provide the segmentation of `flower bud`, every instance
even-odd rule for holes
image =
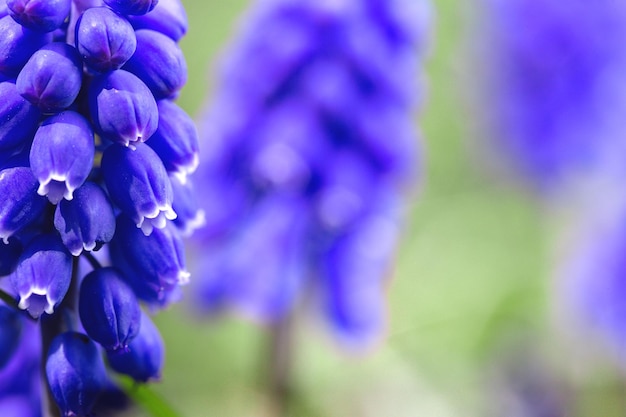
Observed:
[[[93,271],[84,278],[80,287],[79,306],[80,319],[87,334],[106,349],[111,351],[126,350],[130,341],[138,334],[140,323],[140,309],[136,296],[120,275],[119,271],[113,268],[101,268]]]
[[[51,35],[30,30],[17,23],[11,16],[6,16],[0,19],[0,32],[2,35],[0,38],[0,74],[14,78],[33,53],[46,44],[51,40]]]
[[[64,416],[85,416],[89,414],[100,392],[106,385],[106,373],[102,359],[96,345],[86,335],[75,332],[65,332],[54,338],[48,352],[45,367],[49,387],[53,397]]]
[[[60,201],[55,211],[54,222],[55,227],[59,232],[65,245],[72,255],[79,256],[83,250],[88,251],[98,250],[104,243],[108,243],[113,237],[115,230],[115,217],[112,205],[104,192],[96,183],[86,182],[74,192],[74,197],[71,201],[65,200]]]
[[[22,245],[18,239],[12,237],[8,239],[6,243],[0,239],[0,277],[8,275],[13,271],[23,250]]]
[[[31,103],[47,113],[60,111],[70,106],[77,97],[82,85],[82,62],[77,50],[68,44],[60,42],[53,42],[43,47],[34,53],[19,73],[16,82],[18,92]]]
[[[36,131],[41,114],[39,110],[20,95],[14,82],[10,81],[0,82],[0,110],[0,138],[0,151],[4,152],[8,149],[20,146],[25,145],[32,139]]]
[[[137,42],[133,28],[127,20],[110,9],[105,7],[94,7],[83,12],[76,25],[76,34],[75,45],[88,67],[98,72],[105,72],[118,69],[132,56],[136,49]]]
[[[71,0],[6,0],[6,4],[13,19],[23,26],[31,30],[39,32],[50,32],[60,27],[68,16],[70,11]]]
[[[124,66],[124,69],[136,75],[147,85],[157,99],[168,98],[176,95],[185,83],[187,79],[187,65],[182,50],[172,39],[165,35],[152,30],[142,29],[135,32],[137,40],[137,50]]]
[[[135,29],[148,29],[157,31],[162,33],[177,41],[181,39],[187,31],[188,25],[187,15],[181,0],[160,0],[154,9],[150,13],[140,16],[129,16],[129,20]]]
[[[27,167],[17,167],[5,169],[0,172],[0,195],[4,200],[0,207],[0,238],[7,244],[8,238],[40,217],[43,212],[46,205],[46,200],[37,194],[37,180],[33,175],[31,169]]]
[[[92,168],[95,153],[94,136],[90,123],[80,114],[73,111],[66,111],[50,117],[44,121],[37,131],[31,148],[29,158],[32,170],[40,185],[37,191],[39,195],[46,195],[51,203],[56,204],[62,199],[71,200],[75,189],[81,186],[87,178]]]
[[[20,309],[27,310],[32,317],[37,318],[43,313],[52,314],[55,308],[63,299],[69,287],[72,273],[72,258],[56,235],[49,234],[36,236],[26,247],[19,259],[18,267],[10,276],[11,283],[20,298],[18,305]]]
[[[124,146],[128,146],[137,142],[143,142],[149,139],[156,130],[158,125],[158,110],[155,99],[150,91],[142,81],[134,75],[126,71],[116,70],[95,78],[88,91],[90,113],[97,130],[105,137]]]
[[[111,258],[114,264],[120,267],[124,273],[124,277],[134,290],[138,297],[149,302],[157,302],[161,300],[178,285],[186,284],[189,279],[189,274],[185,268],[183,244],[177,230],[171,224],[162,229],[155,229],[151,235],[145,236],[133,223],[129,218],[122,214],[118,217],[115,236],[110,244]]]
[[[4,368],[12,357],[19,343],[22,329],[22,317],[20,313],[14,309],[0,304],[0,369]]]
[[[157,4],[160,0],[104,0],[105,3],[112,9],[121,14],[126,15],[144,15],[154,9]]]
[[[164,360],[164,344],[158,329],[143,310],[141,313],[141,323],[139,333],[130,343],[128,351],[118,352],[113,352],[107,351],[107,355],[111,368],[116,371],[130,376],[138,382],[146,382],[159,379]]]
[[[164,167],[157,154],[148,146],[144,144],[137,144],[135,150],[116,145],[108,147],[104,153],[101,166],[104,179],[111,198],[135,223],[148,236],[154,228],[164,228],[168,220],[176,219],[176,213],[172,210],[173,193],[171,183]]]
[[[161,100],[157,102],[159,113],[159,117],[158,128],[147,143],[157,154],[162,161],[167,171],[174,174],[184,181],[186,176],[192,173],[196,170],[198,163],[198,137],[194,122],[187,114],[187,113],[174,103],[168,100]]]

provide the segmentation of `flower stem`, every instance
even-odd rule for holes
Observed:
[[[292,329],[292,317],[287,315],[272,325],[270,329],[270,339],[268,387],[268,393],[271,403],[272,410],[275,417],[287,417],[289,414],[289,410],[293,397],[292,371],[294,348]]]

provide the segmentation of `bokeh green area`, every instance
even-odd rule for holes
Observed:
[[[295,398],[290,412],[295,416],[493,416],[493,404],[502,401],[500,368],[515,360],[552,363],[551,357],[559,355],[549,327],[550,269],[543,217],[538,205],[518,188],[504,187],[492,179],[473,155],[470,133],[471,109],[465,104],[462,84],[472,78],[461,49],[465,28],[463,16],[458,0],[436,0],[435,23],[427,76],[428,94],[422,117],[424,176],[415,196],[389,288],[389,320],[387,337],[371,351],[356,355],[339,350],[317,322],[298,317],[294,374]],[[153,387],[181,416],[270,416],[264,390],[263,371],[267,364],[268,334],[264,329],[231,316],[209,321],[190,316],[182,303],[156,316],[168,349],[163,381]],[[241,0],[184,0],[190,20],[189,34],[182,42],[189,66],[189,80],[178,101],[189,113],[196,115],[215,81],[214,70],[219,54],[235,30],[238,18],[249,2]],[[623,415],[612,409],[603,385],[587,396],[578,415],[599,415],[590,411],[603,404],[602,416]]]

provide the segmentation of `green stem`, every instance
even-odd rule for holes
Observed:
[[[294,348],[292,329],[292,317],[288,315],[272,325],[270,331],[270,347],[268,392],[273,410],[273,415],[277,417],[287,417],[289,414],[289,410],[293,397],[292,371]]]
[[[119,378],[119,383],[121,388],[136,404],[153,417],[179,417],[179,415],[163,398],[144,384],[139,384],[127,377]]]

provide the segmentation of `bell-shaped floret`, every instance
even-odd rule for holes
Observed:
[[[48,351],[45,367],[48,384],[53,397],[61,411],[63,416],[88,416],[102,389],[106,387],[107,381],[104,364],[96,345],[86,335],[75,332],[65,332],[54,338]]]
[[[0,239],[0,277],[8,275],[13,271],[17,264],[19,257],[22,253],[23,247],[19,240],[13,237],[7,239],[6,243]]]
[[[55,308],[63,299],[69,287],[72,273],[72,258],[57,235],[48,234],[38,236],[29,243],[20,257],[18,265],[10,277],[12,286],[19,296],[19,308],[28,311],[32,317],[37,318],[43,313],[52,314]]]
[[[79,301],[79,312],[82,325],[89,336],[109,351],[126,351],[130,342],[139,333],[140,319],[140,310],[138,301],[133,291],[120,275],[121,273],[116,269],[107,267],[97,269],[88,274],[81,283]]]
[[[129,346],[129,350],[124,352],[113,352],[107,351],[107,355],[111,368],[117,372],[131,376],[137,382],[146,382],[159,379],[164,360],[164,344],[158,329],[147,315],[142,310],[141,315],[141,323],[139,333],[132,341]]]
[[[173,196],[172,185],[165,169],[157,154],[148,145],[139,143],[135,150],[117,145],[111,146],[105,150],[102,160],[102,171],[105,183],[112,200],[135,222],[136,227],[141,228],[145,235],[149,235],[154,228],[164,228],[168,220],[176,219],[176,214],[172,208]]]
[[[182,236],[187,237],[191,235],[193,231],[201,227],[205,224],[205,212],[199,206],[193,186],[188,178],[184,183],[177,176],[170,176],[174,197],[173,208],[177,215],[174,223],[181,232]]]
[[[116,70],[95,78],[88,92],[91,117],[99,133],[114,142],[127,146],[133,145],[137,142],[143,142],[149,139],[156,130],[158,125],[158,108],[153,95],[143,82],[133,74],[122,70]]]
[[[77,49],[63,42],[53,42],[43,47],[34,53],[19,73],[16,82],[18,92],[25,98],[44,112],[57,112],[69,107],[75,100],[81,88],[82,80],[82,63]]]
[[[0,82],[0,109],[0,136],[0,151],[4,151],[8,149],[20,146],[25,144],[32,139],[38,126],[41,113],[38,109],[22,97],[19,93],[14,82],[10,81]]]
[[[325,312],[338,339],[348,347],[359,348],[370,345],[380,334],[384,326],[385,308],[384,277],[389,273],[397,240],[398,228],[395,218],[388,213],[380,212],[365,217],[350,230],[335,239],[322,256],[320,270],[322,281],[322,294]]]
[[[38,194],[48,197],[49,201],[56,205],[61,199],[72,200],[73,192],[84,183],[92,169],[95,154],[94,135],[90,123],[80,114],[73,111],[66,111],[50,117],[44,121],[35,134],[29,157],[32,170],[39,183]]]
[[[159,0],[104,0],[104,3],[117,12],[124,15],[144,15],[154,9],[158,4]]]
[[[181,48],[170,38],[162,33],[151,30],[136,30],[137,48],[135,53],[128,61],[123,68],[139,77],[149,88],[157,99],[175,96],[185,83],[187,79],[187,65]]]
[[[132,56],[136,49],[137,42],[133,28],[127,20],[110,9],[105,7],[96,7],[85,10],[76,24],[76,33],[75,44],[86,64],[89,68],[98,72],[105,72],[118,69]]]
[[[3,239],[5,243],[8,243],[8,238],[40,217],[44,210],[46,205],[46,199],[37,194],[37,180],[29,167],[16,167],[14,168],[8,168],[0,171],[0,196],[2,196],[3,202],[0,206],[0,239]]]
[[[175,287],[188,283],[189,275],[185,268],[184,250],[182,241],[176,228],[170,225],[162,229],[155,229],[150,236],[145,236],[128,217],[122,214],[118,218],[115,235],[110,244],[110,253],[114,265],[119,266],[128,282],[139,298],[149,302],[157,303],[163,300]]]
[[[162,161],[167,171],[177,176],[183,183],[187,175],[192,173],[196,170],[198,163],[198,137],[194,122],[187,114],[184,110],[169,100],[161,100],[157,102],[159,115],[158,129],[153,135],[147,143],[158,155]]]
[[[0,304],[0,370],[10,361],[20,341],[20,336],[22,329],[22,315],[14,309]]]
[[[2,35],[0,38],[0,74],[12,78],[16,77],[20,70],[28,60],[32,54],[51,40],[51,34],[32,31],[24,27],[18,23],[10,16],[6,16],[0,19],[0,32]]]
[[[112,205],[105,193],[96,183],[86,182],[74,192],[74,197],[71,201],[65,200],[60,201],[56,208],[54,219],[54,224],[61,236],[63,242],[72,255],[79,256],[83,250],[88,251],[98,250],[104,243],[108,243],[112,238],[115,232],[115,217]]]
[[[8,7],[10,15],[20,24],[25,27],[34,31],[43,32],[50,32],[60,27],[68,16],[70,12],[71,0],[7,0],[6,3]]]
[[[140,16],[129,16],[129,19],[135,29],[148,29],[157,31],[163,33],[177,42],[187,33],[188,23],[187,15],[181,0],[160,0],[156,7],[150,13]]]

